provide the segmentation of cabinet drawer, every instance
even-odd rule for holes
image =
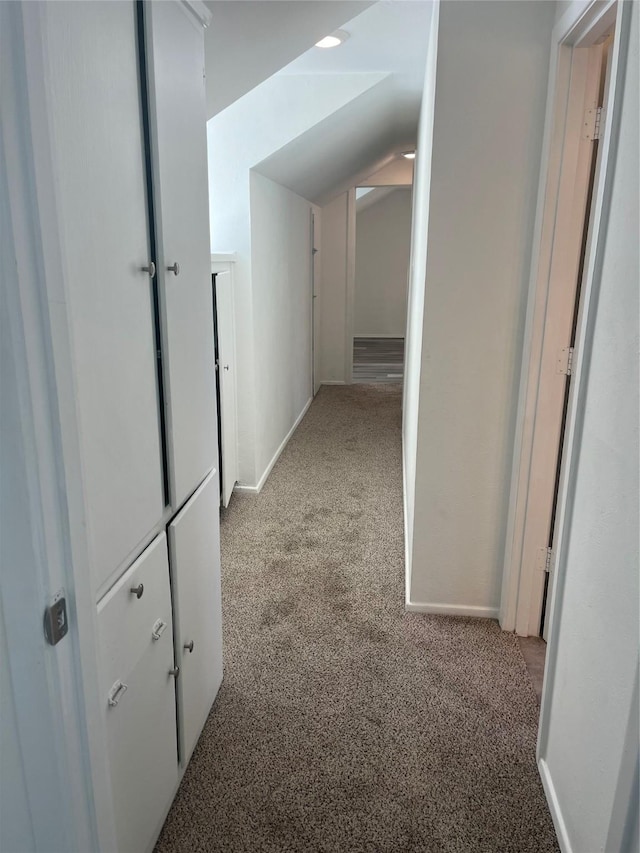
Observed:
[[[214,469],[169,526],[172,587],[174,598],[174,614],[176,622],[176,659],[181,667],[178,683],[181,759],[183,765],[188,762],[222,681],[222,627],[219,526],[219,496],[218,475]]]
[[[131,853],[147,849],[174,792],[178,774],[176,732],[175,682],[169,671],[174,667],[173,632],[166,535],[161,533],[98,605],[98,617],[105,710],[105,720],[119,853]],[[138,589],[142,585],[141,597],[131,589]]]

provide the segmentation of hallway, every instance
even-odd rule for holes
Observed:
[[[405,612],[400,428],[402,387],[398,384],[322,387],[259,496],[235,494],[221,524],[225,661],[225,679],[158,842],[156,853],[219,851],[257,853],[374,851],[381,853],[460,851],[539,853],[558,849],[534,759],[538,706],[515,636],[502,633],[494,621],[425,616]]]

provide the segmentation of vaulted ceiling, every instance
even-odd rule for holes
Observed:
[[[224,139],[238,139],[240,119],[246,126],[246,133],[273,137],[274,144],[257,159],[248,159],[244,167],[256,170],[311,201],[322,204],[385,166],[391,167],[402,151],[415,145],[432,9],[432,3],[421,0],[380,0],[348,20],[342,20],[339,26],[350,34],[348,40],[335,49],[325,50],[311,47],[250,92],[231,109],[221,111],[209,123],[209,137],[215,139],[219,156],[224,156]],[[256,4],[242,0],[229,4],[238,7],[260,6],[263,14],[268,14],[268,8],[289,5],[297,8],[317,5],[301,0],[286,4],[265,0]],[[334,92],[335,106],[319,112],[312,107],[315,90],[325,101]],[[343,15],[352,4],[322,0],[320,6],[341,7]],[[309,108],[296,99],[302,85],[308,94]],[[252,126],[251,116],[260,113],[260,126]],[[247,109],[237,109],[246,97]],[[353,85],[356,80],[367,81],[365,85]],[[279,126],[275,134],[268,123]],[[290,99],[285,96],[289,87],[293,93]],[[208,68],[208,87],[212,85]],[[291,133],[283,132],[291,124]],[[321,34],[331,32],[328,26]]]
[[[212,13],[212,20],[205,34],[205,57],[207,80],[207,117],[211,118],[233,102],[291,62],[314,45],[318,40],[372,5],[372,0],[283,0],[209,0],[206,4]]]

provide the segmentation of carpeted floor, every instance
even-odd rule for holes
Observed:
[[[558,849],[534,760],[538,705],[516,640],[490,621],[406,614],[403,608],[403,541],[400,436],[400,385],[323,386],[259,496],[235,495],[222,523],[225,680],[157,845],[157,853],[228,851],[232,853],[423,853],[507,851],[541,853]]]

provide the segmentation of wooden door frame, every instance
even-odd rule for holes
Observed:
[[[356,190],[353,186],[347,193],[347,212],[346,258],[345,319],[345,384],[352,384],[353,378],[354,327],[355,319],[355,286],[356,264]]]
[[[556,215],[561,192],[567,191],[562,181],[566,123],[569,111],[568,99],[575,49],[595,45],[615,23],[615,35],[612,50],[611,72],[605,99],[609,106],[599,150],[599,165],[594,185],[590,228],[586,252],[568,407],[566,418],[561,472],[557,500],[555,542],[562,543],[567,487],[567,466],[572,453],[576,418],[576,390],[579,385],[584,355],[588,340],[595,253],[604,213],[605,182],[609,173],[609,155],[616,132],[611,119],[619,86],[618,66],[620,50],[622,15],[618,14],[619,0],[592,0],[588,3],[574,2],[553,29],[545,126],[527,311],[509,507],[501,604],[499,620],[502,628],[526,636],[539,633],[530,614],[540,607],[542,591],[535,578],[539,568],[534,561],[522,559],[525,534],[530,515],[534,484],[531,471],[547,303],[549,296],[551,262],[563,249],[563,235],[556,227]],[[552,611],[558,572],[558,547],[552,558],[552,573],[547,605]],[[558,350],[568,344],[558,340]]]

